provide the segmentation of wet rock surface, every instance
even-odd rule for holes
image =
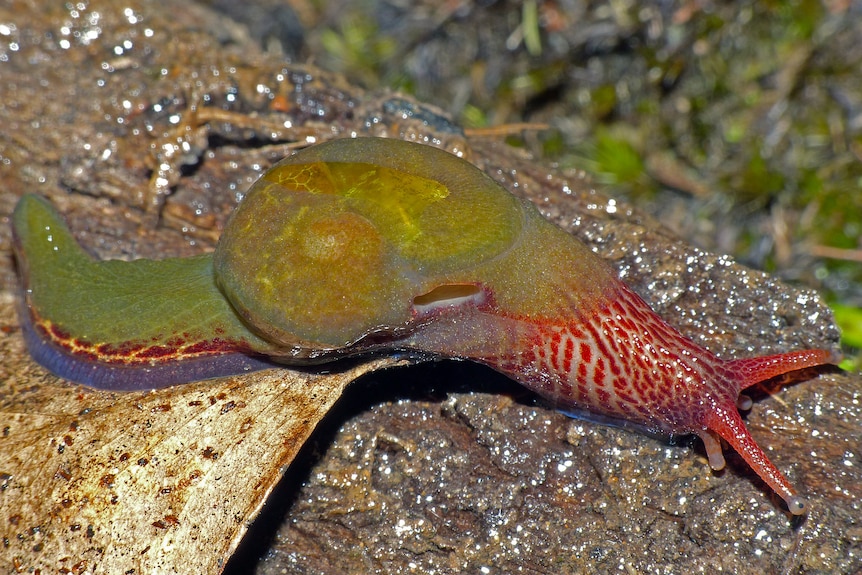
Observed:
[[[295,461],[228,570],[232,573],[423,572],[679,572],[722,569],[729,572],[854,573],[862,567],[860,436],[862,384],[858,376],[824,371],[781,391],[765,385],[746,420],[756,439],[812,503],[808,518],[794,521],[740,459],[732,456],[724,473],[710,472],[698,441],[674,445],[632,432],[568,419],[499,375],[466,363],[444,362],[374,373],[353,383]],[[260,172],[296,147],[329,138],[353,135],[381,135],[431,143],[463,154],[512,191],[535,201],[543,212],[613,262],[628,283],[682,332],[725,358],[816,346],[835,347],[838,334],[820,298],[688,245],[605,190],[597,191],[584,174],[556,172],[492,138],[469,138],[439,110],[395,93],[362,91],[334,75],[261,52],[230,20],[198,4],[98,2],[71,5],[16,3],[0,10],[6,33],[0,39],[0,212],[6,222],[18,197],[25,192],[43,193],[64,213],[83,244],[101,257],[164,257],[210,250],[228,214]],[[9,226],[0,227],[3,301],[12,302],[15,283]],[[27,360],[18,341],[2,360],[20,378],[36,377],[41,385],[66,385],[19,369]],[[21,338],[14,319],[7,315],[2,338]],[[1,498],[0,511],[13,516]]]
[[[852,418],[858,415],[859,396],[847,377],[821,377],[817,390],[795,388],[782,395],[785,407],[774,400],[757,403],[747,422],[759,441],[812,499],[812,512],[804,522],[793,521],[737,457],[730,458],[729,468],[720,474],[710,472],[700,446],[693,441],[674,446],[631,432],[571,420],[532,402],[483,371],[455,364],[391,374],[392,386],[417,385],[491,386],[492,393],[451,393],[441,402],[389,399],[332,427],[313,466],[294,480],[304,486],[296,493],[286,520],[256,573],[399,572],[606,573],[620,569],[635,572],[727,571],[749,573],[784,568],[793,573],[852,573],[858,564],[856,535],[845,536],[838,525],[852,525],[858,515],[852,467],[859,455],[849,429],[827,431],[827,420],[815,414],[827,395],[834,412]],[[230,568],[244,573],[243,555]],[[841,409],[833,401],[856,407]],[[819,458],[801,455],[815,451]]]

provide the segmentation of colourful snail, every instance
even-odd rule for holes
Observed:
[[[21,317],[28,346],[34,359],[61,377],[97,388],[117,390],[148,389],[268,367],[273,363],[308,364],[367,353],[404,352],[477,361],[509,376],[568,411],[586,411],[599,418],[631,424],[661,435],[696,434],[703,440],[712,469],[723,468],[723,438],[786,503],[791,514],[805,513],[805,502],[754,441],[736,410],[741,391],[758,382],[801,368],[835,362],[837,357],[827,350],[806,350],[749,359],[723,360],[680,335],[616,276],[608,264],[566,232],[544,219],[531,203],[515,198],[469,162],[432,147],[386,139],[338,140],[311,147],[277,163],[256,182],[232,216],[213,254],[180,259],[99,262],[84,252],[50,204],[34,195],[22,197],[13,216],[16,254],[25,294]]]

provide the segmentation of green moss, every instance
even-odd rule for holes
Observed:
[[[599,129],[596,136],[593,158],[597,172],[603,181],[610,184],[634,184],[643,182],[645,175],[644,164],[640,152],[633,144],[632,139],[619,130]]]
[[[559,130],[549,130],[547,133],[542,135],[542,150],[545,157],[552,159],[559,158],[567,149],[566,142]]]
[[[320,41],[326,53],[331,67],[342,72],[370,87],[379,85],[386,62],[396,54],[397,48],[395,41],[391,36],[381,34],[374,20],[359,13],[351,13],[350,17],[341,20],[337,29],[325,29],[321,32]]]
[[[473,105],[466,105],[462,111],[461,122],[465,128],[477,128],[486,127],[488,124],[488,119],[483,110]]]
[[[605,84],[595,89],[591,92],[591,97],[589,110],[592,117],[598,120],[608,117],[614,110],[618,103],[615,86],[609,84]]]
[[[841,365],[842,369],[846,369],[859,370],[862,365],[862,334],[862,308],[854,307],[835,303],[831,305],[836,321],[842,332],[842,344],[848,355],[845,360]]]
[[[741,201],[752,202],[763,207],[773,197],[784,188],[785,182],[784,176],[773,168],[757,151],[748,152],[748,162],[741,173],[732,177],[732,182],[738,191]]]

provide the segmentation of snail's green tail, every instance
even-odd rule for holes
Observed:
[[[62,377],[97,387],[116,389],[135,389],[161,387],[190,380],[249,370],[257,360],[243,354],[266,350],[268,345],[248,330],[216,287],[213,277],[211,256],[158,260],[100,261],[87,254],[77,242],[60,216],[46,200],[34,195],[26,195],[19,202],[13,214],[14,247],[22,283],[21,323],[32,355],[41,364]]]

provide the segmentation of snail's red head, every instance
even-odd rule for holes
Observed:
[[[597,419],[641,427],[653,432],[671,435],[696,434],[703,439],[712,469],[721,469],[725,464],[720,440],[724,439],[787,504],[793,514],[803,514],[805,505],[787,480],[768,459],[749,433],[738,411],[739,407],[750,408],[750,399],[739,394],[746,388],[779,375],[818,365],[834,363],[839,359],[827,350],[807,350],[769,356],[735,360],[723,360],[690,340],[664,321],[638,295],[618,281],[608,292],[611,296],[598,298],[568,318],[532,322],[508,320],[517,327],[505,327],[507,318],[494,317],[502,327],[497,331],[517,334],[504,341],[517,342],[499,354],[487,353],[494,325],[483,325],[482,336],[474,335],[476,354],[470,355],[512,376],[568,412],[587,413]],[[461,350],[471,347],[459,341]],[[470,325],[480,325],[480,316]]]

